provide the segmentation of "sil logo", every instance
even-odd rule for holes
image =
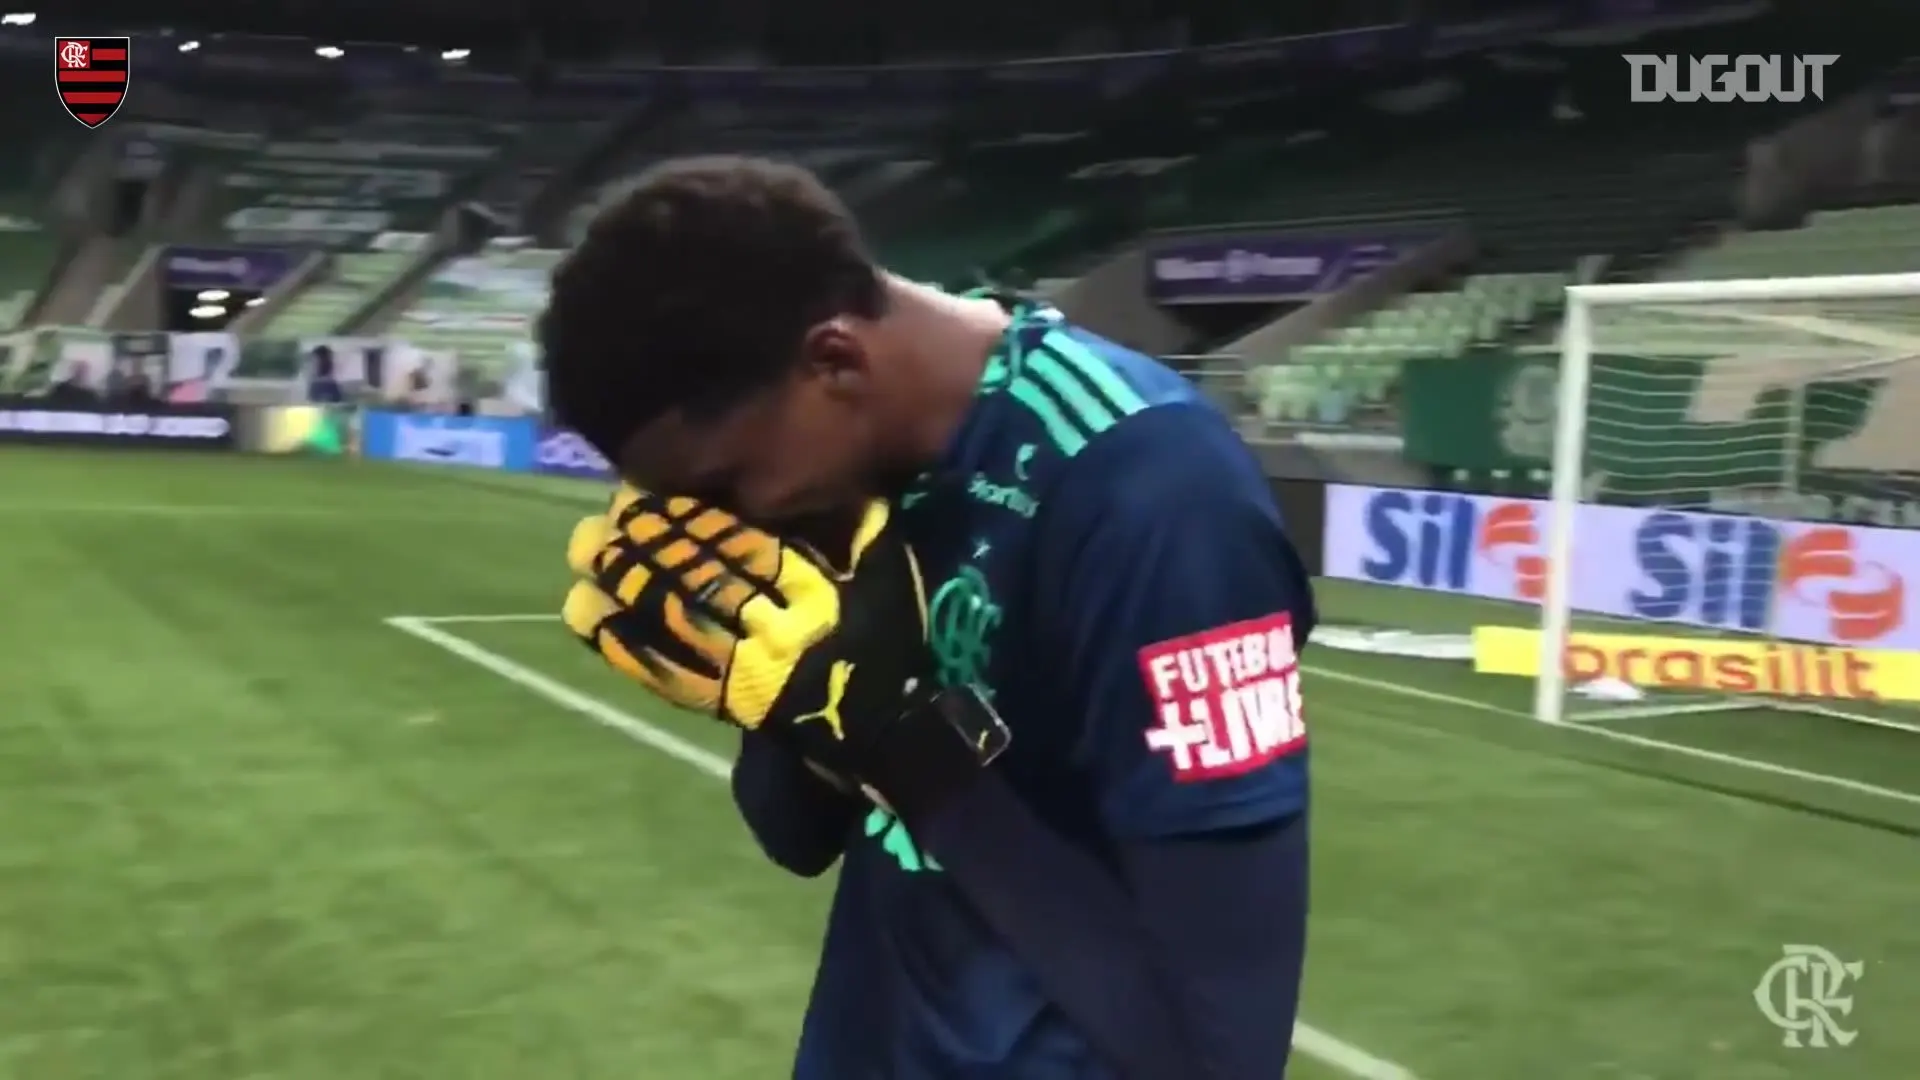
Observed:
[[[1480,554],[1496,564],[1507,567],[1512,577],[1515,599],[1538,602],[1544,599],[1548,562],[1539,549],[1543,538],[1534,507],[1526,503],[1510,502],[1495,506],[1481,523],[1476,542]]]
[[[1360,564],[1364,580],[1461,592],[1472,591],[1476,562],[1489,563],[1504,570],[1508,579],[1506,596],[1535,603],[1543,598],[1549,562],[1541,551],[1543,536],[1536,507],[1526,502],[1493,500],[1446,492],[1420,492],[1390,489],[1371,496],[1363,509],[1364,530],[1372,550]]]
[[[1798,602],[1825,607],[1831,635],[1840,642],[1872,642],[1892,633],[1902,625],[1905,615],[1905,578],[1887,566],[1863,557],[1856,550],[1853,534],[1844,527],[1813,527],[1787,543],[1783,550],[1778,577],[1780,586]]]
[[[1907,623],[1906,582],[1898,569],[1869,555],[1857,530],[1845,526],[1785,524],[1761,519],[1662,512],[1649,515],[1632,534],[1639,585],[1627,595],[1632,615],[1657,620],[1687,619],[1709,626],[1756,632],[1773,629],[1780,617],[1808,620],[1806,628],[1839,644],[1859,645],[1882,641]]]

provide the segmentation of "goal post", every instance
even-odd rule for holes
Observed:
[[[1543,539],[1546,569],[1539,624],[1534,716],[1547,723],[1755,708],[1806,712],[1920,733],[1920,714],[1850,698],[1849,658],[1920,652],[1919,581],[1920,523],[1900,514],[1920,511],[1920,273],[1573,285],[1567,288],[1561,340],[1551,484]],[[1614,636],[1700,643],[1693,664],[1754,669],[1728,679],[1610,689],[1610,678],[1584,684],[1575,655],[1604,648]],[[1575,690],[1593,692],[1604,704],[1573,706]]]

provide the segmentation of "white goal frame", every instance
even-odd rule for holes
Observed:
[[[1620,305],[1912,298],[1920,301],[1920,272],[1783,278],[1673,281],[1571,285],[1566,288],[1547,536],[1547,574],[1541,606],[1540,656],[1534,707],[1535,719],[1552,724],[1567,724],[1564,655],[1570,637],[1573,612],[1570,607],[1574,519],[1582,496],[1583,461],[1586,444],[1595,309]],[[1811,713],[1860,723],[1920,733],[1920,726],[1882,719],[1811,701],[1726,695],[1725,699],[1611,710],[1612,717],[1727,711],[1758,708]]]

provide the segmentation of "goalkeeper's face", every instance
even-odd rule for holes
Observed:
[[[630,480],[654,490],[692,494],[725,507],[751,520],[775,525],[858,507],[874,496],[892,494],[904,485],[885,465],[881,399],[873,371],[863,356],[851,364],[840,358],[805,362],[776,382],[714,415],[673,412],[644,427],[630,443],[624,462]]]

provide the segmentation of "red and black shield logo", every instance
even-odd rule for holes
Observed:
[[[130,70],[128,37],[102,37],[84,38],[62,37],[55,40],[57,88],[63,105],[70,115],[89,128],[95,128],[106,122],[117,110],[125,98]]]

